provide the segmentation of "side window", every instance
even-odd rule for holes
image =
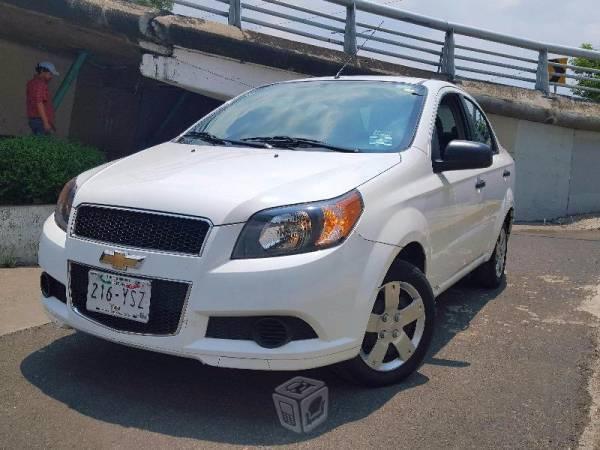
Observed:
[[[432,152],[432,159],[435,160],[443,159],[445,147],[453,140],[460,139],[466,139],[467,136],[463,116],[460,98],[457,94],[445,94],[438,107],[435,123],[431,146]]]
[[[491,147],[494,152],[497,152],[497,150],[490,127],[486,118],[477,105],[467,98],[464,98],[465,109],[472,129],[472,140],[487,144]]]

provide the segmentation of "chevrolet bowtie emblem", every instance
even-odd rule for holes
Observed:
[[[116,251],[109,251],[105,250],[102,254],[100,258],[100,262],[104,264],[110,264],[114,269],[119,270],[125,270],[125,271],[129,268],[138,268],[146,257],[128,255],[124,253]]]

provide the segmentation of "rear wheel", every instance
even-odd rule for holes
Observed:
[[[360,352],[355,358],[342,364],[339,368],[346,376],[359,383],[374,386],[380,386],[399,382],[414,372],[421,364],[429,347],[433,333],[435,310],[435,301],[430,285],[422,272],[414,266],[404,261],[399,261],[394,264],[379,291],[370,316]]]
[[[477,268],[474,275],[478,283],[484,287],[492,289],[499,287],[502,283],[504,279],[507,253],[508,237],[507,227],[505,224],[501,230],[492,255],[489,261]]]

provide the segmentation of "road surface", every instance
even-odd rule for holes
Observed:
[[[48,324],[0,336],[0,448],[212,448],[234,446],[290,445],[295,447],[358,448],[600,448],[600,372],[598,340],[600,321],[600,232],[556,232],[531,230],[515,232],[510,241],[507,284],[496,291],[484,291],[463,282],[440,297],[437,312],[438,327],[432,349],[423,367],[404,384],[373,390],[347,384],[326,368],[303,373],[326,382],[331,394],[328,420],[311,434],[295,434],[279,426],[270,395],[275,387],[298,373],[269,373],[209,368],[194,361],[127,348]]]

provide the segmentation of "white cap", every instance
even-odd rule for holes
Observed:
[[[60,75],[59,74],[59,73],[56,69],[53,63],[46,61],[38,63],[38,67],[41,68],[48,70],[51,73],[56,76]]]

